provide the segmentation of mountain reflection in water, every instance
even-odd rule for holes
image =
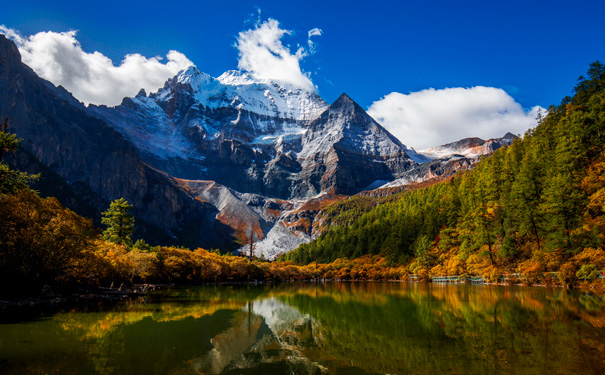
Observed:
[[[46,373],[77,374],[428,374],[442,373],[467,374],[605,374],[605,307],[603,297],[582,292],[556,289],[459,285],[437,285],[394,283],[302,283],[264,286],[206,286],[170,289],[111,307],[59,313],[49,318],[0,325],[0,373],[15,374]]]

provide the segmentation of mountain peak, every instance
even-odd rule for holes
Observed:
[[[14,42],[9,39],[0,33],[0,62],[3,66],[5,64],[10,65],[17,64],[21,62],[21,56],[17,47]]]
[[[510,132],[508,132],[500,139],[507,141],[507,142],[512,144],[513,141],[517,138],[519,138],[516,135]]]
[[[178,83],[185,84],[189,84],[192,88],[196,90],[202,85],[213,79],[210,75],[201,71],[195,66],[192,65],[186,69],[180,72],[176,77]]]
[[[365,111],[350,97],[346,93],[342,93],[339,98],[330,105],[329,109],[333,111],[352,114],[357,113],[361,113],[365,114]]]
[[[352,101],[352,99],[347,93],[343,92],[339,97],[337,100],[348,100]]]
[[[222,84],[227,85],[235,86],[240,85],[244,85],[248,84],[257,83],[249,73],[235,70],[228,70],[222,74],[217,78]]]
[[[353,99],[347,94],[343,92],[339,97],[334,103],[334,104],[339,103],[339,104],[342,103],[342,104],[347,103],[355,103]]]

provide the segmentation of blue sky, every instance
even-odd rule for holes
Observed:
[[[77,30],[77,39],[85,52],[99,51],[119,64],[126,54],[139,53],[147,57],[164,56],[171,50],[179,51],[204,71],[214,76],[238,67],[238,51],[234,46],[241,31],[253,28],[261,10],[260,20],[276,19],[282,29],[293,31],[281,40],[294,53],[298,45],[306,47],[308,30],[319,27],[323,34],[312,38],[316,51],[299,61],[303,71],[309,73],[321,96],[330,103],[344,91],[365,108],[392,92],[407,94],[427,89],[483,86],[503,89],[525,109],[559,103],[564,96],[570,94],[578,76],[585,73],[589,63],[597,59],[605,60],[605,1],[512,1],[500,2],[478,1],[316,1],[231,1],[226,2],[108,1],[98,2],[64,1],[60,2],[30,1],[25,5],[14,2],[4,3],[0,23],[27,36],[40,32]]]

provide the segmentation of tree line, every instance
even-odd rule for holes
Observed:
[[[520,272],[537,276],[547,271],[559,271],[564,282],[573,282],[576,278],[595,279],[605,266],[603,247],[605,236],[605,146],[603,138],[605,130],[605,67],[598,60],[590,65],[587,75],[580,77],[573,96],[564,98],[559,106],[551,106],[545,116],[538,118],[538,125],[508,147],[498,150],[484,159],[471,171],[459,173],[449,180],[429,187],[403,193],[397,201],[380,204],[368,211],[364,209],[352,222],[349,216],[340,221],[348,225],[333,225],[315,241],[304,245],[280,258],[302,264],[314,261],[329,262],[339,258],[356,258],[365,254],[382,255],[392,264],[406,264],[408,271],[427,277],[431,275],[480,275],[491,277],[508,272]],[[352,210],[340,209],[346,214],[360,210],[357,206]]]
[[[112,202],[101,221],[107,227],[102,233],[91,221],[62,206],[57,199],[41,197],[28,186],[38,177],[10,169],[2,160],[3,154],[17,149],[20,141],[4,127],[0,129],[0,289],[2,295],[17,296],[39,293],[46,285],[58,290],[85,290],[91,278],[103,285],[144,282],[208,282],[311,279],[316,278],[363,280],[401,279],[412,273],[423,277],[453,275],[480,275],[494,281],[502,273],[522,272],[529,282],[540,282],[545,271],[558,271],[558,282],[569,284],[579,280],[595,280],[605,267],[605,146],[603,141],[605,102],[605,67],[597,61],[591,64],[586,77],[580,77],[573,96],[565,98],[559,106],[551,106],[536,128],[527,132],[523,138],[485,158],[474,169],[432,186],[381,198],[359,196],[335,203],[323,211],[323,220],[328,228],[318,239],[280,257],[279,261],[271,263],[207,250],[149,245],[141,239],[134,241],[132,237],[135,225],[128,202],[122,199]]]

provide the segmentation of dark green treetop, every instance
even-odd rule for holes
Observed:
[[[132,244],[132,237],[135,228],[134,217],[130,212],[133,207],[123,198],[112,201],[109,209],[103,213],[102,223],[108,227],[103,233],[103,236],[106,240],[120,245],[131,246]]]
[[[38,175],[32,175],[22,172],[11,170],[2,160],[5,151],[14,151],[20,146],[20,140],[13,134],[7,132],[7,124],[8,120],[5,119],[3,126],[0,129],[0,194],[12,193],[24,189],[30,189],[29,184],[38,178]]]

